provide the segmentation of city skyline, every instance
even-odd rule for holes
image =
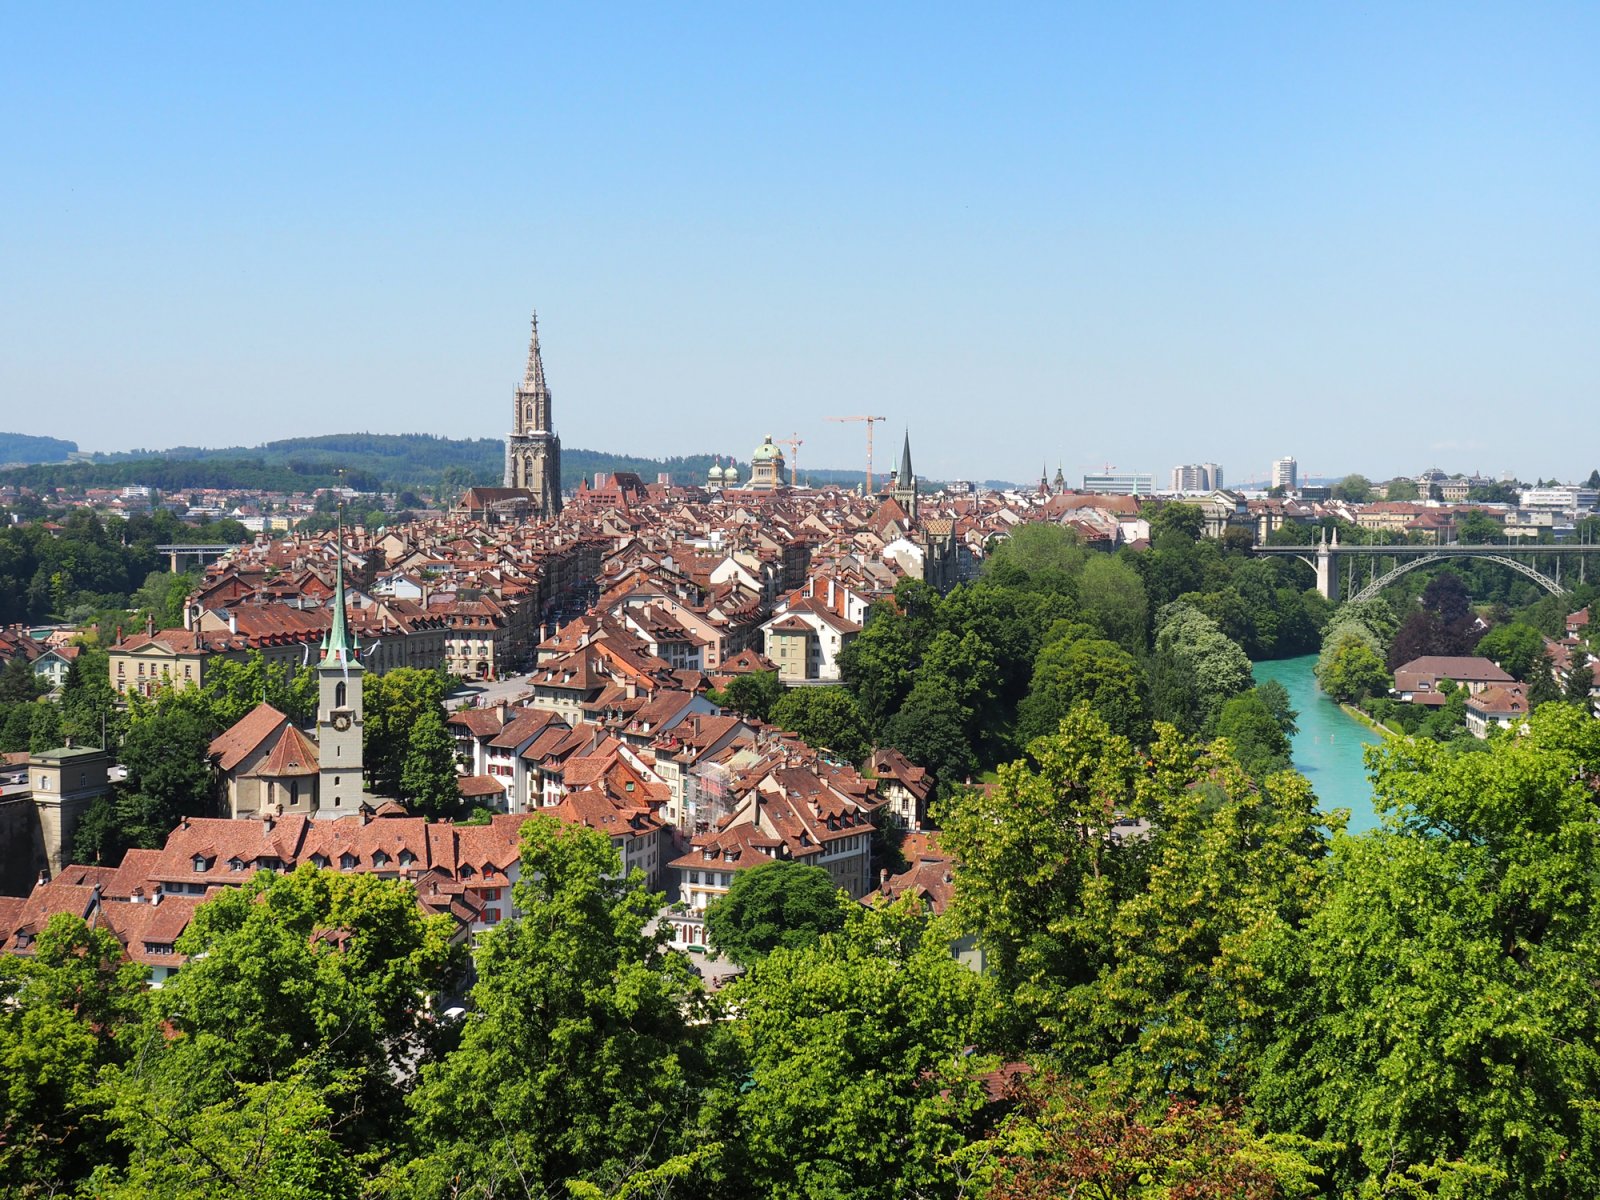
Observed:
[[[802,465],[850,470],[865,461],[860,431],[822,418],[870,411],[911,432],[928,477],[1030,479],[1040,457],[1072,479],[1107,466],[1165,477],[1175,464],[1213,460],[1244,482],[1289,452],[1307,475],[1412,475],[1426,467],[1582,480],[1600,457],[1575,441],[1600,362],[1595,288],[1598,85],[1582,53],[1600,31],[1600,13],[1580,7],[1462,12],[1429,5],[1376,14],[1240,6],[1199,13],[1033,9],[962,15],[898,8],[766,14],[403,9],[382,24],[359,12],[147,14],[22,11],[13,22],[20,54],[0,86],[11,111],[0,237],[11,285],[0,300],[0,393],[16,431],[73,438],[86,449],[243,444],[358,429],[504,438],[506,392],[520,377],[529,308],[538,306],[565,445],[646,455],[745,453],[766,434],[804,438]]]

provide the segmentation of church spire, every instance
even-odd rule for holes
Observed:
[[[322,666],[348,666],[355,662],[355,650],[350,639],[346,614],[346,596],[343,575],[342,508],[341,501],[337,521],[336,550],[336,586],[333,601],[333,614],[330,630],[323,644]]]
[[[532,325],[528,360],[522,387],[524,391],[543,393],[546,389],[546,385],[539,341],[537,311],[533,310]]]
[[[900,473],[897,486],[904,488],[909,487],[913,478],[912,463],[909,442],[909,430],[906,429],[900,465]]]

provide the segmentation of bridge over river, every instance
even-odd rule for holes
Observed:
[[[1345,590],[1353,592],[1352,601],[1369,600],[1405,573],[1448,558],[1474,558],[1492,561],[1517,571],[1558,596],[1568,591],[1561,580],[1562,560],[1575,556],[1581,581],[1585,576],[1587,559],[1600,553],[1600,544],[1504,544],[1380,545],[1340,544],[1336,529],[1330,539],[1326,533],[1316,544],[1300,546],[1257,545],[1251,549],[1254,554],[1272,557],[1292,557],[1304,562],[1315,571],[1318,591],[1330,601],[1338,602],[1341,595],[1341,567],[1347,576]],[[1371,567],[1365,585],[1356,589],[1356,562],[1361,559],[1367,560]],[[1545,573],[1534,564],[1540,559],[1554,561],[1554,574]],[[1382,559],[1393,559],[1392,565],[1379,573]]]

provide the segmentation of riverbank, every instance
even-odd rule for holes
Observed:
[[[1401,731],[1393,729],[1372,717],[1355,706],[1347,703],[1341,703],[1340,708],[1353,719],[1384,738],[1397,738],[1407,736]]]
[[[1287,659],[1262,661],[1252,665],[1257,685],[1274,679],[1286,687],[1292,707],[1299,713],[1298,730],[1291,740],[1291,764],[1310,781],[1323,811],[1342,808],[1350,810],[1349,832],[1356,833],[1379,826],[1363,756],[1366,746],[1380,744],[1384,737],[1323,693],[1315,681],[1316,654]]]

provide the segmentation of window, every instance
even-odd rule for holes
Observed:
[[[237,872],[243,872],[245,864],[239,857],[232,857],[228,863],[230,871]]]
[[[486,924],[497,924],[501,919],[501,911],[497,908],[490,908],[485,910],[484,919]]]
[[[375,852],[372,857],[373,865],[380,868],[387,865],[390,860],[389,856],[384,852],[380,850]]]
[[[194,872],[204,872],[209,867],[209,860],[202,855],[196,854],[192,860]]]
[[[498,887],[483,889],[482,895],[485,900],[497,901],[501,899],[501,893],[502,889]]]
[[[347,852],[341,855],[340,860],[340,866],[342,870],[349,870],[354,868],[357,864],[358,860],[355,856]]]
[[[403,867],[408,867],[415,861],[415,857],[409,850],[400,852],[399,859],[399,865]]]

